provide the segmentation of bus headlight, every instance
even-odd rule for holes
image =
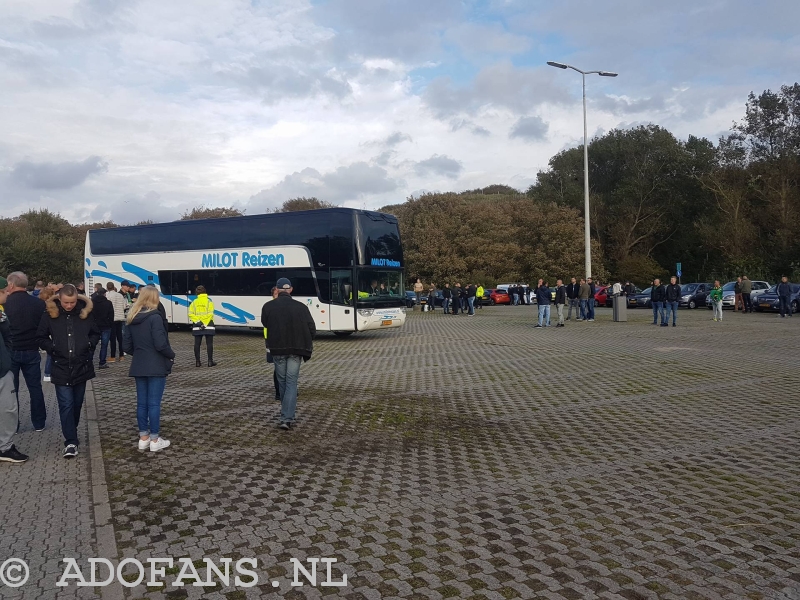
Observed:
[[[374,309],[358,309],[358,314],[363,317],[370,317],[373,315]]]

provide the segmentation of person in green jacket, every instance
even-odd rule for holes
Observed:
[[[715,280],[714,287],[709,293],[713,306],[714,315],[713,318],[714,321],[722,321],[723,316],[722,313],[722,304],[723,292],[719,280]]]

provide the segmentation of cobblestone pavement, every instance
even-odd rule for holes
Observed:
[[[726,313],[723,323],[712,323],[709,310],[680,311],[678,328],[650,326],[651,311],[629,311],[628,323],[611,323],[608,309],[599,309],[597,323],[568,323],[567,328],[534,329],[532,307],[488,307],[473,317],[413,313],[402,331],[363,333],[344,339],[320,335],[313,360],[302,367],[298,426],[289,433],[276,430],[278,409],[258,332],[220,333],[215,341],[218,368],[195,368],[188,332],[170,334],[178,355],[164,400],[162,430],[174,446],[160,454],[136,451],[135,392],[124,363],[103,374],[95,385],[105,462],[120,554],[129,557],[258,558],[259,584],[253,588],[132,588],[129,597],[297,598],[330,596],[348,598],[731,598],[800,599],[800,401],[797,396],[800,319]],[[336,557],[333,580],[348,574],[348,587],[291,587],[291,557]]]
[[[87,448],[87,428],[85,414],[79,429],[80,453],[75,460],[62,459],[63,443],[54,386],[48,383],[43,384],[47,411],[47,425],[43,432],[34,432],[30,419],[30,405],[26,386],[21,376],[20,412],[21,428],[14,441],[18,448],[30,457],[24,464],[0,463],[0,505],[3,509],[0,524],[0,564],[12,557],[27,561],[30,570],[28,583],[17,589],[5,588],[0,582],[0,598],[98,598],[92,588],[59,588],[55,585],[64,569],[61,558],[72,557],[83,560],[97,555],[90,481],[90,466]]]

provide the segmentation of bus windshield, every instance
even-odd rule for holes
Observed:
[[[359,269],[358,280],[358,304],[372,306],[405,304],[405,292],[403,284],[403,271],[394,270],[374,269]]]

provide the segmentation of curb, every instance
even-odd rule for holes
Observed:
[[[116,563],[119,559],[105,473],[101,440],[93,385],[90,381],[88,386],[86,400],[91,484],[98,557],[106,558]],[[101,589],[102,598],[109,600],[124,600],[124,592],[120,583],[116,580]]]

